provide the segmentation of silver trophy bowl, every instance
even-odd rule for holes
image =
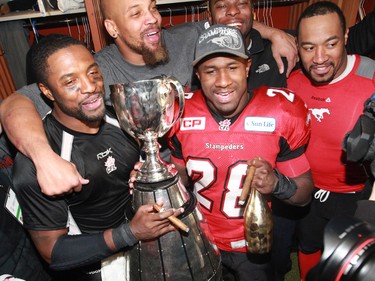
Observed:
[[[161,137],[172,127],[182,114],[184,106],[184,92],[180,83],[173,77],[160,76],[150,80],[142,80],[129,83],[110,85],[112,103],[114,107],[121,127],[132,136],[136,139],[143,141],[143,150],[146,154],[146,159],[137,175],[136,181],[140,182],[157,182],[171,178],[176,175],[167,169],[165,162],[159,157],[159,145],[156,139]],[[175,101],[178,97],[178,102]]]

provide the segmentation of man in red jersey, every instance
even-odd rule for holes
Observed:
[[[267,256],[251,255],[247,252],[246,245],[243,213],[245,208],[238,203],[247,167],[247,160],[251,160],[251,165],[255,166],[256,170],[252,185],[263,194],[269,194],[291,204],[302,206],[310,201],[313,185],[309,166],[304,151],[309,138],[309,114],[302,100],[286,89],[280,89],[263,87],[248,93],[246,80],[251,62],[245,49],[241,34],[238,29],[222,25],[214,25],[202,33],[196,46],[194,68],[203,88],[187,98],[183,115],[171,130],[169,136],[172,152],[172,162],[178,170],[185,184],[191,181],[196,195],[212,233],[222,255],[223,273],[224,280],[273,280],[272,271]]]
[[[338,6],[328,1],[316,3],[310,6],[302,13],[297,27],[299,51],[303,69],[293,73],[288,80],[288,87],[305,100],[310,112],[312,120],[311,129],[311,138],[306,151],[306,155],[310,163],[315,186],[314,198],[307,215],[300,222],[298,237],[300,242],[300,264],[301,276],[303,281],[308,270],[319,261],[321,250],[323,246],[323,231],[326,224],[332,217],[339,214],[354,215],[357,201],[368,196],[364,190],[367,176],[363,166],[352,163],[344,163],[345,156],[342,147],[342,141],[346,133],[351,130],[362,111],[365,100],[375,93],[375,62],[369,58],[356,55],[348,55],[345,47],[348,35],[344,15]]]

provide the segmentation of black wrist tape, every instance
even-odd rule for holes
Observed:
[[[275,188],[272,195],[281,200],[289,199],[291,197],[295,194],[297,190],[297,186],[294,180],[287,177],[279,173],[278,169],[274,169],[274,172],[278,178],[278,183]]]
[[[112,230],[112,238],[115,245],[118,250],[130,246],[132,246],[138,242],[138,241],[132,232],[130,228],[130,227],[129,223],[123,223],[123,224],[116,228]]]

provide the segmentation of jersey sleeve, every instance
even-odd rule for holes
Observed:
[[[279,125],[277,129],[280,136],[280,151],[277,157],[276,166],[280,171],[282,173],[290,177],[295,177],[309,170],[310,166],[305,155],[305,150],[309,140],[311,131],[310,124],[310,117],[308,109],[303,100],[292,91],[284,88],[280,89],[271,88],[267,94],[267,96],[274,97],[278,96],[278,100],[275,101],[279,103],[280,107],[279,113],[277,113]]]
[[[51,230],[62,229],[66,227],[68,215],[67,212],[67,207],[64,198],[55,198],[46,196],[41,192],[40,187],[37,181],[35,167],[29,159],[20,153],[18,153],[15,159],[13,171],[13,182],[16,195],[21,207],[24,226],[26,229],[37,230]]]
[[[282,102],[282,111],[281,111],[283,115],[281,125],[281,134],[286,140],[289,146],[292,151],[304,146],[308,143],[310,136],[311,131],[310,116],[308,109],[303,100],[292,91],[285,88],[281,90],[285,93],[285,97],[289,102]]]

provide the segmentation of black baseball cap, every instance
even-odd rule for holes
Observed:
[[[243,38],[241,33],[239,29],[225,25],[217,24],[218,25],[213,25],[203,31],[199,37],[198,41],[195,47],[195,58],[192,64],[194,66],[203,59],[208,56],[212,54],[219,53],[225,53],[237,56],[245,59],[249,59],[249,54],[245,46]]]

